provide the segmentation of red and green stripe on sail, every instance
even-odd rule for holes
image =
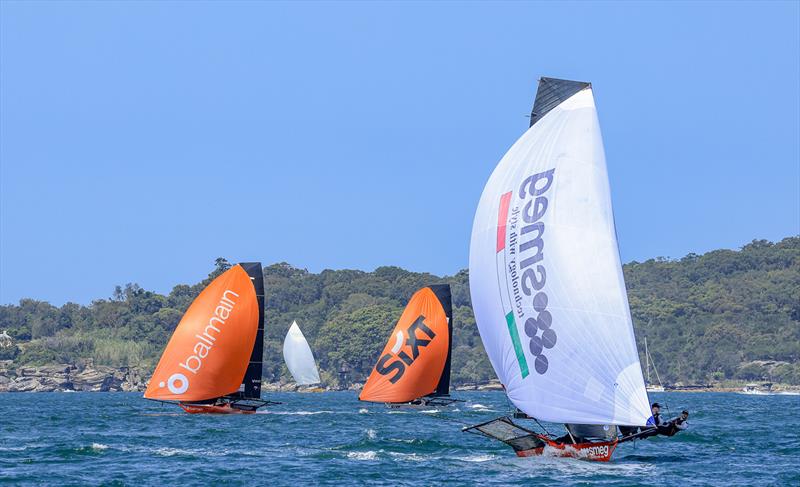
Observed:
[[[505,290],[501,288],[507,282],[505,274],[506,270],[505,255],[507,222],[512,192],[507,192],[501,196],[498,217],[497,230],[496,253],[498,277],[501,284],[500,292],[502,297]],[[523,379],[529,375],[529,370],[520,338],[511,303],[509,302],[509,311],[505,314],[505,319]],[[505,308],[505,300],[502,300],[504,306]]]

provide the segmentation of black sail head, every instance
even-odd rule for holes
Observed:
[[[591,83],[553,78],[542,77],[539,81],[535,100],[530,119],[530,126],[532,126],[548,113],[551,110],[581,90],[591,87]]]

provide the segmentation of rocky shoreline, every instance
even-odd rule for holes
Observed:
[[[95,365],[88,363],[13,367],[12,360],[0,361],[0,392],[144,392],[151,371],[132,367],[114,367]],[[263,392],[319,392],[337,390],[345,390],[360,391],[364,384],[355,383],[345,388],[325,387],[303,387],[291,382],[287,383],[275,382],[262,384]],[[742,392],[742,385],[705,385],[701,386],[676,386],[667,388],[667,392]],[[453,391],[502,391],[502,385],[496,380],[485,383],[453,385]],[[800,393],[800,386],[777,385],[770,390],[774,393]]]
[[[131,367],[114,367],[94,365],[90,363],[13,367],[12,361],[0,361],[0,392],[142,392],[146,389],[150,371]],[[264,383],[262,388],[263,392],[319,392],[340,389],[324,387],[303,387],[293,383]],[[345,389],[359,391],[363,384],[355,383]]]
[[[67,364],[40,366],[24,366],[12,369],[10,361],[0,364],[0,392],[62,392],[73,391],[96,392],[131,391],[143,391],[146,386],[146,377],[139,369],[127,367],[118,368],[88,364],[81,364],[77,365]]]

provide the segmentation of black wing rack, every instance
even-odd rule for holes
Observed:
[[[462,431],[480,435],[503,442],[510,446],[516,451],[525,451],[544,447],[545,443],[539,438],[537,433],[522,427],[515,423],[508,417],[500,417],[489,421],[475,425],[463,428]]]

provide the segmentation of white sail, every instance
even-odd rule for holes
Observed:
[[[313,354],[309,345],[302,332],[296,322],[293,322],[285,338],[283,349],[283,353],[286,364],[296,383],[302,385],[316,384],[321,382]]]
[[[650,413],[630,315],[616,238],[603,145],[590,84],[573,83],[573,93],[561,100],[544,97],[547,111],[542,115],[534,112],[534,124],[508,151],[491,176],[483,192],[474,220],[470,251],[470,285],[473,308],[484,345],[495,370],[513,404],[532,417],[551,422],[595,424],[644,425]]]

